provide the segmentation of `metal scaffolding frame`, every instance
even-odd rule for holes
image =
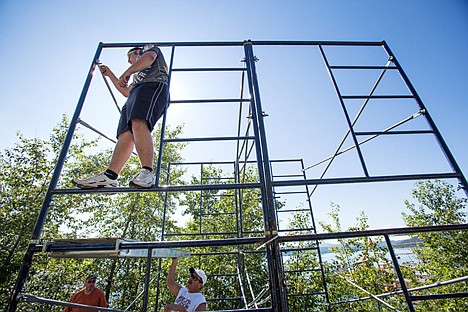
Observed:
[[[234,298],[240,302],[239,311],[246,305],[245,293],[249,283],[247,269],[243,262],[243,254],[252,251],[242,249],[247,245],[264,254],[268,268],[269,294],[270,307],[260,308],[256,305],[251,311],[289,311],[288,302],[293,296],[323,295],[324,309],[330,311],[332,304],[329,299],[319,246],[320,241],[341,238],[383,236],[385,240],[409,310],[414,311],[413,300],[434,299],[411,296],[405,285],[389,236],[394,235],[426,232],[468,230],[468,224],[387,229],[351,232],[317,233],[312,208],[311,198],[318,186],[328,185],[433,179],[456,179],[468,196],[468,183],[422,101],[386,42],[288,41],[255,41],[248,40],[241,42],[154,42],[157,46],[171,48],[169,72],[169,90],[173,71],[241,72],[241,96],[237,99],[179,100],[170,101],[171,104],[209,103],[239,103],[239,125],[243,104],[248,105],[249,124],[246,133],[242,134],[239,126],[237,136],[225,137],[165,139],[166,112],[163,116],[159,153],[156,165],[156,186],[149,189],[126,188],[87,190],[79,189],[58,189],[57,186],[77,123],[88,125],[79,118],[92,80],[94,66],[99,63],[99,58],[103,49],[141,46],[141,43],[99,43],[75,111],[32,234],[8,307],[9,312],[16,310],[35,253],[44,252],[115,250],[115,244],[68,244],[52,243],[44,245],[40,242],[44,225],[53,197],[65,194],[152,192],[166,194],[175,192],[234,191],[236,199],[236,211],[231,214],[236,217],[237,227],[235,233],[223,233],[221,239],[204,239],[202,230],[190,240],[165,240],[170,234],[166,233],[163,225],[161,242],[120,242],[119,249],[147,249],[147,270],[142,310],[147,311],[150,276],[154,249],[226,246],[238,247],[238,252],[231,253],[238,261],[238,271],[234,278],[238,279],[243,298]],[[262,107],[256,64],[257,59],[254,53],[255,46],[314,46],[318,48],[340,103],[348,129],[343,140],[332,156],[312,166],[305,167],[302,159],[286,160],[270,160],[264,122],[265,114]],[[168,142],[237,141],[237,149],[235,160],[232,164],[234,174],[228,183],[214,183],[191,185],[161,185],[162,152]],[[386,175],[374,176],[370,174],[361,149],[362,144],[381,135],[403,135],[408,134],[433,134],[452,171],[450,172]],[[316,245],[320,276],[323,281],[324,291],[318,294],[289,294],[286,284],[288,272],[284,270],[283,254],[292,250],[283,248],[281,244],[309,241]],[[420,111],[383,131],[355,131],[355,124],[368,102],[375,99],[410,99],[417,103]],[[182,47],[243,47],[245,68],[173,68],[175,49]],[[323,47],[382,47],[389,58],[385,66],[332,65]],[[283,212],[277,209],[276,200],[278,196],[287,196],[293,193],[300,193],[307,198],[308,206],[303,210],[310,213],[312,227],[301,229],[281,228],[279,214]],[[370,93],[365,95],[353,95],[343,94],[335,76],[335,71],[381,70],[380,75]],[[245,234],[242,228],[242,203],[240,193],[252,189],[259,191],[264,227],[252,237]],[[363,176],[331,178],[324,178],[326,172],[337,156],[354,149],[358,156]],[[377,95],[373,93],[386,71],[397,71],[411,94]],[[398,131],[393,129],[417,117],[424,117],[429,125],[430,130],[414,130]],[[301,174],[274,174],[275,166],[277,162],[298,162],[301,166]],[[308,179],[305,172],[312,167],[325,162],[329,163],[319,179]],[[365,100],[359,112],[352,121],[346,105],[347,100]],[[255,165],[258,174],[257,181],[244,182],[242,174],[247,165]],[[342,147],[348,135],[354,144],[343,151]],[[243,98],[244,82],[247,86],[248,99]],[[288,191],[288,187],[301,187],[301,191]],[[217,162],[200,162],[200,166],[213,164]],[[171,170],[170,165],[165,172],[168,179]],[[371,136],[360,142],[359,136]],[[282,231],[290,235],[281,236]],[[253,154],[255,161],[249,160]],[[255,303],[260,298],[252,298]],[[233,234],[226,238],[224,234]],[[293,208],[290,212],[299,211]]]

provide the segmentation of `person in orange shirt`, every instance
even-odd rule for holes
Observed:
[[[70,302],[72,303],[83,304],[92,306],[105,307],[108,305],[103,291],[96,287],[97,276],[91,273],[86,279],[84,283],[85,288],[77,292],[71,297]],[[64,312],[95,312],[98,310],[81,308],[72,307],[66,307]]]

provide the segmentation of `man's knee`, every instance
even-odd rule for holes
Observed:
[[[132,120],[131,124],[132,130],[133,132],[138,131],[149,131],[149,128],[148,123],[146,120],[136,119],[134,120]]]
[[[122,141],[130,139],[132,139],[133,135],[132,134],[130,131],[131,130],[127,130],[119,134],[117,138],[119,140],[117,141]]]

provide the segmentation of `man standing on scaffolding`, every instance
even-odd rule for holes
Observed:
[[[176,277],[175,277],[178,258],[172,258],[172,262],[166,279],[167,285],[172,294],[177,297],[173,304],[166,304],[164,312],[170,312],[174,311],[179,312],[185,312],[206,311],[207,306],[205,297],[200,292],[206,282],[207,277],[203,270],[191,268],[189,269],[190,275],[187,281],[186,287],[183,287],[175,281]]]
[[[130,182],[131,187],[149,188],[155,184],[155,176],[153,172],[154,150],[151,132],[159,118],[163,115],[167,105],[168,68],[163,55],[158,47],[150,44],[143,47],[137,47],[130,49],[127,53],[128,61],[130,65],[119,78],[105,65],[99,65],[102,75],[109,77],[116,89],[123,95],[128,98],[122,110],[117,132],[117,142],[109,165],[106,171],[85,179],[73,178],[72,183],[81,188],[118,187],[118,175],[129,158],[135,146],[142,167],[140,171]],[[132,74],[133,78],[132,84],[128,84]]]

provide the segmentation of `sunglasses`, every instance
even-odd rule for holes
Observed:
[[[191,272],[190,276],[194,281],[198,281],[198,282],[202,283],[202,281],[200,277],[196,276],[192,273]]]
[[[88,283],[96,283],[96,280],[90,280],[88,281],[86,282]]]

